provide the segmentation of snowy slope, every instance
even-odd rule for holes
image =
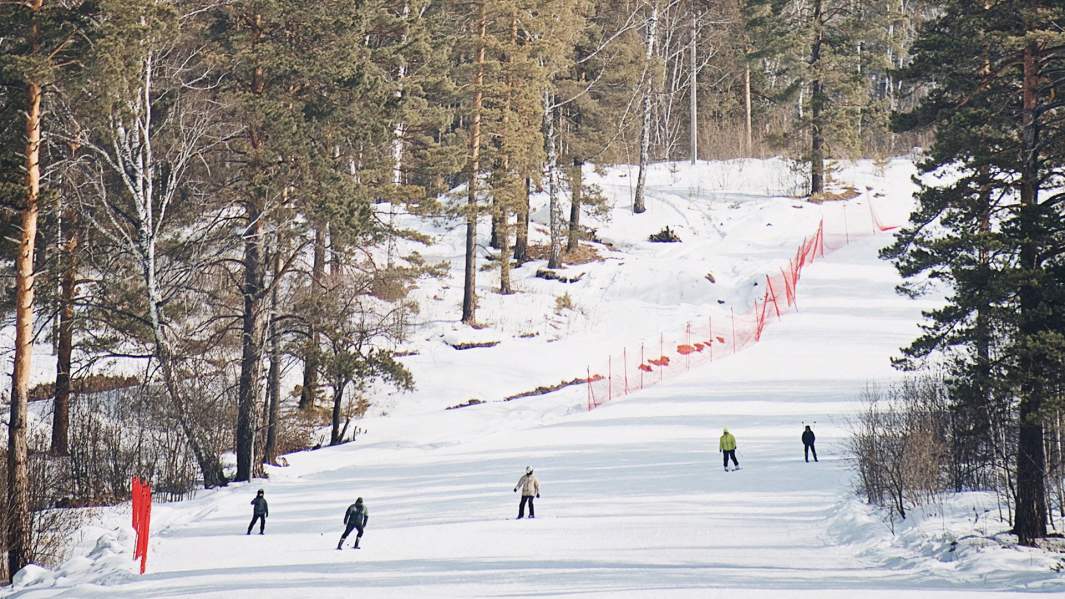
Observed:
[[[92,531],[105,535],[94,552],[53,572],[31,569],[5,597],[255,597],[803,597],[997,597],[1032,591],[1065,592],[1053,558],[1040,552],[991,546],[951,554],[946,521],[938,537],[892,534],[852,497],[843,445],[859,394],[869,381],[896,377],[887,360],[914,335],[923,304],[896,296],[897,275],[875,256],[887,237],[864,237],[806,269],[799,292],[799,309],[768,329],[761,344],[588,413],[581,387],[544,396],[450,411],[441,407],[478,394],[489,398],[578,374],[595,354],[690,317],[703,303],[720,299],[745,307],[751,295],[746,283],[784,259],[824,213],[841,207],[792,207],[793,201],[753,187],[776,178],[772,166],[728,190],[700,191],[688,202],[691,180],[663,168],[654,179],[650,219],[691,228],[681,247],[639,244],[645,226],[618,213],[599,233],[617,247],[617,257],[600,264],[569,292],[592,308],[554,341],[510,338],[505,327],[493,330],[504,343],[491,350],[455,352],[438,340],[453,324],[426,325],[413,366],[420,390],[360,424],[369,431],[354,444],[288,456],[291,467],[272,469],[270,480],[203,493],[193,501],[155,506],[147,576],[130,575],[128,511],[107,511]],[[362,551],[335,551],[344,508],[358,496],[365,497],[372,515]],[[843,177],[900,201],[909,194],[908,167],[897,165],[881,179],[867,163],[845,171]],[[534,465],[543,485],[537,520],[514,521],[517,498],[510,490],[526,465]],[[244,536],[255,487],[264,487],[272,511],[266,536]],[[725,425],[737,435],[742,471],[723,473],[715,441]],[[803,422],[815,421],[821,463],[805,464],[799,440]],[[624,197],[624,178],[614,171],[600,182],[611,197]],[[442,305],[454,306],[454,290],[439,290]],[[708,269],[721,276],[712,288],[701,277]],[[528,292],[529,301],[545,301],[551,294]],[[723,223],[719,237],[707,234],[712,223]],[[89,533],[84,554],[97,541]],[[727,164],[701,167],[729,171]]]

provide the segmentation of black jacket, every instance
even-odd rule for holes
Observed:
[[[368,510],[364,504],[359,504],[351,504],[347,509],[344,518],[344,523],[353,525],[360,528],[365,527],[368,522]]]
[[[264,497],[260,496],[257,496],[250,502],[254,507],[253,515],[260,515],[266,517],[268,516],[268,504]]]
[[[802,441],[804,445],[809,446],[814,445],[815,441],[815,436],[812,430],[805,430],[802,435]]]

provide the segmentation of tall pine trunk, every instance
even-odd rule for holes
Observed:
[[[574,159],[571,171],[571,206],[568,233],[567,247],[566,250],[569,253],[574,252],[578,249],[579,243],[579,232],[582,201],[583,181],[583,160]]]
[[[638,214],[646,211],[645,193],[646,181],[646,172],[649,166],[650,154],[651,117],[655,76],[652,72],[652,63],[657,30],[659,6],[656,0],[652,6],[652,11],[647,23],[645,42],[645,66],[642,96],[642,120],[640,144],[639,170],[633,205],[633,211]]]
[[[506,191],[501,202],[497,196],[498,207],[494,215],[493,233],[499,250],[500,274],[500,294],[505,295],[513,294],[510,275],[511,268],[510,245],[510,206],[515,203],[518,179],[511,171],[511,156],[509,149],[502,156],[502,169]],[[506,77],[507,95],[503,113],[502,136],[513,134],[509,126],[513,100],[514,87],[516,83],[513,77],[513,53],[507,56],[507,73]],[[512,13],[511,22],[510,53],[517,50],[518,22],[516,13]],[[508,147],[505,139],[500,139],[500,146],[504,148]]]
[[[282,356],[278,323],[279,303],[278,297],[279,279],[281,264],[280,256],[281,246],[280,240],[275,235],[275,245],[273,253],[272,270],[274,278],[270,294],[270,316],[269,325],[270,361],[267,380],[268,403],[267,408],[267,432],[263,451],[264,463],[275,464],[277,459],[277,444],[280,410],[280,392],[281,384],[280,377]]]
[[[814,38],[811,49],[810,65],[815,75],[811,85],[811,141],[810,152],[811,194],[823,193],[824,189],[825,168],[824,143],[824,114],[826,101],[823,84],[820,74],[823,67],[821,60],[824,37],[824,27],[822,19],[822,0],[815,0],[814,7]]]
[[[21,232],[15,266],[15,336],[10,413],[8,425],[7,486],[7,529],[8,573],[12,577],[32,559],[32,518],[30,510],[27,426],[28,398],[32,359],[34,288],[34,252],[36,239],[40,190],[40,172],[41,112],[42,87],[35,80],[26,83],[25,139],[24,146],[26,177],[25,201],[20,214]],[[36,18],[43,8],[43,0],[32,0],[29,6],[32,13],[30,42],[32,55],[40,53],[40,26]]]
[[[239,482],[251,480],[254,457],[254,446],[258,388],[261,370],[262,340],[262,320],[261,309],[263,290],[263,274],[262,253],[264,230],[264,214],[257,197],[245,201],[245,212],[248,225],[244,235],[244,278],[242,286],[243,306],[241,347],[241,368],[238,387],[238,408],[236,438],[237,471],[234,480]]]
[[[744,93],[745,115],[745,148],[747,157],[753,157],[753,142],[752,119],[751,84],[751,75],[750,64],[746,62],[744,73]]]
[[[529,260],[527,253],[528,247],[529,219],[530,205],[529,207],[531,182],[530,178],[526,177],[518,200],[516,230],[514,252],[514,259],[519,265]]]
[[[485,3],[482,1],[479,9],[478,32],[478,46],[476,62],[477,68],[474,85],[474,95],[471,120],[468,162],[468,191],[465,257],[464,288],[461,322],[471,325],[476,324],[476,247],[478,210],[477,205],[477,186],[480,168],[481,124],[483,97],[483,85],[485,70],[487,20]]]
[[[299,405],[300,409],[313,408],[317,396],[318,386],[319,355],[321,339],[320,334],[312,317],[309,329],[307,352],[304,357],[304,368],[301,395]],[[314,234],[313,258],[310,285],[312,299],[324,290],[323,281],[326,257],[325,227],[316,225]]]
[[[1036,116],[1038,94],[1040,53],[1036,42],[1030,41],[1023,52],[1021,181],[1020,214],[1022,238],[1021,265],[1027,272],[1019,288],[1021,336],[1030,344],[1047,326],[1041,313],[1041,305],[1044,301],[1038,279],[1043,268],[1039,258],[1042,235],[1039,219],[1039,137]],[[1021,357],[1020,371],[1023,377],[1020,387],[1017,457],[1017,489],[1014,531],[1022,545],[1032,545],[1047,534],[1047,512],[1045,478],[1046,459],[1041,411],[1046,393],[1046,381],[1051,378],[1045,368],[1047,360],[1038,347],[1025,347]]]
[[[57,456],[69,456],[69,421],[74,320],[74,306],[77,288],[77,256],[79,240],[76,211],[67,209],[64,214],[63,247],[63,273],[61,281],[61,307],[58,331],[57,357],[50,453]]]
[[[347,381],[338,380],[334,382],[333,403],[331,421],[331,431],[330,446],[334,446],[342,443],[342,433],[340,423],[344,393]]]

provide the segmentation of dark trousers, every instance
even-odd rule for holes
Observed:
[[[356,546],[358,545],[358,541],[363,535],[364,531],[363,527],[354,522],[349,522],[346,526],[345,530],[341,537],[339,545],[342,545],[343,543],[353,530],[357,530],[356,542]]]
[[[530,519],[535,517],[534,502],[534,496],[523,495],[520,502],[519,507],[519,511],[518,518],[523,518],[525,510],[526,503],[528,504],[529,514]]]
[[[728,464],[730,459],[737,468],[739,465],[735,454],[735,450],[723,450],[723,464],[726,469],[728,468]]]
[[[247,534],[250,534],[255,524],[258,520],[260,527],[259,533],[263,535],[265,524],[266,516],[262,514],[255,514],[252,519],[248,527]]]
[[[809,445],[804,445],[804,449],[805,461],[809,462],[810,453],[812,452],[815,463],[818,461],[816,450],[813,444],[807,444]]]

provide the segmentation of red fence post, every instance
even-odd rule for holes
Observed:
[[[771,298],[774,304],[775,311],[777,318],[781,318],[781,313],[777,299],[777,296],[773,287],[771,279],[769,275],[766,275],[767,289],[767,299]]]
[[[641,342],[640,357],[640,366],[641,364],[640,373],[640,389],[642,390],[644,387],[644,369],[641,367],[646,363],[645,360],[644,344],[645,343]]]

